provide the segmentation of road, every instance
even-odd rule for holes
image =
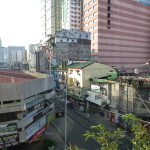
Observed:
[[[85,130],[90,130],[90,126],[94,125],[93,124],[92,122],[87,119],[86,119],[79,115],[74,111],[72,109],[68,109],[67,122],[67,143],[76,144],[78,147],[83,148],[87,150],[95,150],[99,148],[101,146],[93,139],[89,139],[86,141],[85,142],[85,137],[82,135],[87,131]],[[64,117],[62,117],[54,120],[53,122],[64,139],[64,136],[65,132],[64,131]],[[56,107],[64,111],[64,104],[61,103],[57,100],[53,100],[55,104]]]
[[[84,115],[84,117],[77,112],[73,109],[72,108],[68,108],[67,119],[67,142],[73,144],[75,144],[81,148],[85,148],[87,150],[95,150],[100,148],[100,145],[93,139],[91,139],[91,138],[86,141],[85,142],[85,137],[83,137],[83,133],[84,134],[86,130],[91,131],[90,127],[94,125],[101,124],[103,124],[107,129],[111,131],[115,131],[116,129],[116,127],[112,126],[111,122],[107,120],[98,118],[99,119],[97,122],[90,117],[91,118],[89,118]],[[59,118],[55,119],[54,123],[56,127],[64,139],[64,117]],[[127,138],[123,138],[125,139],[121,139],[122,143],[123,143],[120,147],[121,150],[131,149],[132,145],[131,144]],[[55,104],[56,108],[57,108],[64,111],[64,103],[63,103],[58,99],[53,99],[53,101]]]

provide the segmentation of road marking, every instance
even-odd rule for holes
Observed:
[[[73,119],[67,116],[67,120],[68,119],[72,122],[74,122]]]
[[[61,130],[52,122],[51,122],[57,130],[61,133]]]

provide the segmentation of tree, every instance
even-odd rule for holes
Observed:
[[[96,125],[98,126],[93,126],[90,128],[98,130],[96,131],[98,132],[94,132],[86,131],[86,134],[83,135],[86,137],[85,141],[86,140],[92,137],[93,138],[98,142],[100,143],[102,147],[101,146],[101,150],[118,150],[119,146],[122,143],[119,140],[125,136],[125,132],[120,130],[119,127],[116,132],[115,130],[112,134],[111,132],[106,130],[106,128],[102,125]]]
[[[70,143],[67,149],[70,150],[84,150],[86,149],[81,149],[75,145],[72,145]]]
[[[90,128],[95,129],[95,132],[86,131],[86,132],[83,136],[87,137],[84,139],[86,140],[90,138],[92,138],[94,139],[102,145],[101,150],[118,150],[119,148],[120,143],[121,145],[120,139],[124,137],[125,137],[125,132],[118,128],[117,130],[113,132],[107,131],[105,127],[102,125],[96,125],[98,126],[93,126]],[[131,141],[131,142],[133,145],[133,149],[136,150],[150,150],[150,130],[142,125],[142,121],[143,122],[141,119],[130,113],[131,114],[126,114],[122,116],[122,118],[128,120],[128,124],[132,125],[131,126],[131,132],[132,132],[134,136]],[[82,150],[76,146],[71,146],[69,150]]]
[[[133,125],[132,126],[132,131],[134,135],[134,137],[131,141],[133,145],[133,149],[136,150],[150,150],[150,130],[146,128],[143,126],[142,125],[142,120],[134,115],[130,113],[131,114],[126,114],[122,116],[123,119],[127,119],[129,120],[129,124]]]

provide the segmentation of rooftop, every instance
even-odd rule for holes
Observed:
[[[0,83],[16,82],[22,82],[30,80],[37,79],[37,77],[30,75],[26,73],[24,73],[20,71],[10,70],[8,70],[4,69],[6,70],[0,69]]]
[[[81,69],[95,62],[90,61],[86,61],[88,62],[78,62],[71,64],[67,66],[68,70],[69,68],[76,69]]]

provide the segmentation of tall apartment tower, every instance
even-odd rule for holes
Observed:
[[[83,13],[82,8],[83,1],[81,0],[62,0],[62,28],[65,29],[69,29],[82,30],[82,11]]]
[[[53,34],[57,31],[60,31],[62,28],[62,0],[41,0],[41,7],[42,5],[41,10],[41,33],[42,31],[41,36],[42,42],[45,42],[47,40],[47,36]]]
[[[143,4],[149,3],[150,1],[146,0],[83,0],[83,5],[84,3],[83,10],[84,14],[83,15],[83,20],[84,30],[91,32],[91,44],[92,58],[97,61],[101,63],[107,64],[119,68],[125,65],[128,69],[127,72],[133,72],[136,64],[145,64],[150,58],[150,27],[149,29],[150,23],[150,6]],[[141,66],[141,72],[143,69]]]

